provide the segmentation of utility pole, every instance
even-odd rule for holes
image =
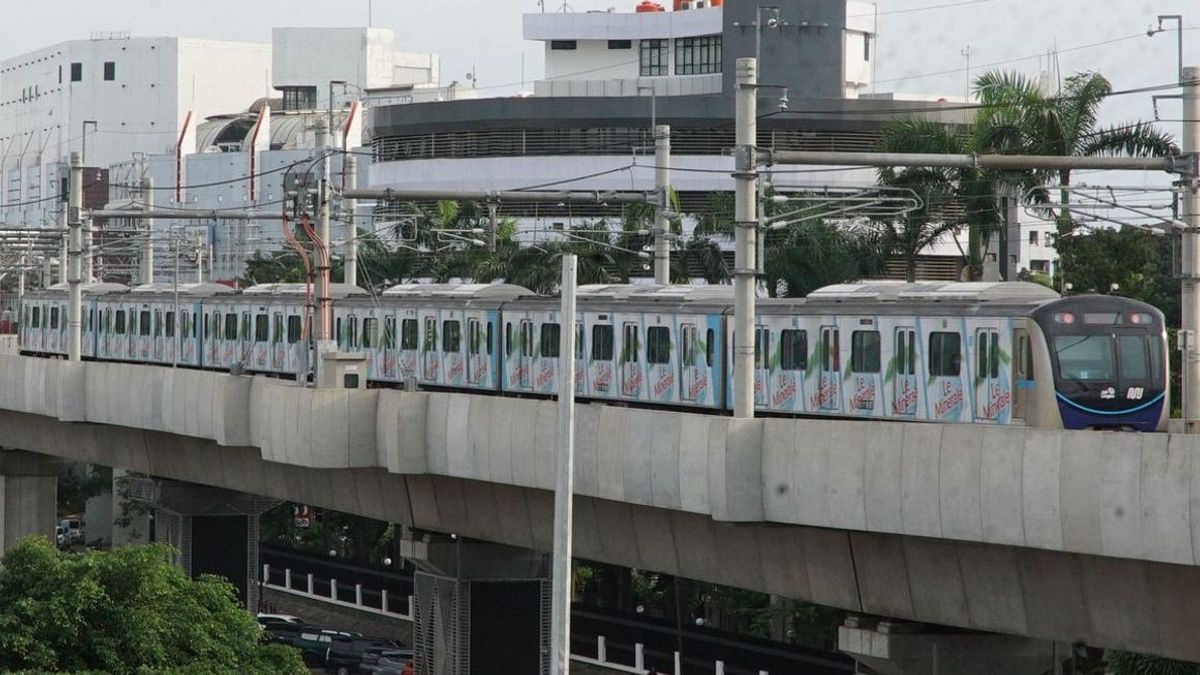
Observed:
[[[196,267],[196,283],[204,283],[204,242],[201,234],[196,234],[196,256],[197,260]]]
[[[81,362],[82,330],[82,277],[81,260],[82,238],[82,168],[79,153],[70,153],[69,202],[67,213],[70,235],[70,240],[68,253],[69,261],[68,283],[69,289],[68,322],[69,326],[68,343],[68,359],[73,362]]]
[[[330,160],[329,130],[323,119],[316,120],[316,139],[317,149],[322,155],[320,159],[321,175],[319,182],[318,208],[317,257],[317,271],[316,286],[317,304],[316,357],[319,364],[321,353],[332,350],[332,301],[330,285],[331,260],[329,248],[330,238]]]
[[[346,215],[346,234],[347,238],[344,251],[344,267],[343,282],[352,285],[357,285],[358,249],[358,233],[356,216],[357,206],[357,200],[347,197],[344,201],[344,207]],[[345,178],[344,182],[346,189],[352,190],[357,188],[357,158],[352,152],[343,151],[343,173]]]
[[[144,240],[142,247],[140,281],[144,284],[154,284],[154,262],[153,225],[151,220],[145,220]],[[146,211],[153,211],[154,207],[153,179],[149,177],[144,177],[141,182],[143,207]]]
[[[68,195],[68,203],[63,203],[62,208],[57,219],[58,226],[62,234],[60,249],[58,275],[58,283],[67,284],[69,279],[68,266],[68,255],[70,238],[70,234],[68,230],[68,205],[70,198]]]
[[[560,333],[560,349],[556,446],[556,477],[552,571],[551,659],[551,675],[568,675],[570,665],[570,639],[573,491],[574,413],[575,394],[576,280],[577,257],[571,254],[562,255],[561,310],[559,319]]]
[[[654,268],[656,284],[665,285],[670,284],[670,225],[667,215],[670,204],[670,174],[671,154],[670,125],[658,125],[654,127],[655,138],[656,190],[658,197],[658,207],[656,211]]]
[[[757,213],[757,61],[751,58],[738,58],[736,64],[736,84],[735,215],[736,226],[734,283],[735,299],[734,373],[733,393],[734,413],[736,418],[752,418],[754,414],[754,398],[755,312]]]
[[[1182,327],[1184,335],[1182,412],[1186,428],[1200,420],[1200,351],[1197,344],[1197,334],[1200,329],[1200,231],[1200,179],[1194,173],[1179,182],[1182,189],[1182,218],[1184,225],[1182,236]],[[1182,152],[1195,158],[1200,148],[1200,67],[1195,66],[1182,69],[1183,88],[1182,93]]]
[[[496,251],[497,245],[498,213],[499,203],[494,200],[488,200],[487,203],[489,223],[489,251],[493,253]]]

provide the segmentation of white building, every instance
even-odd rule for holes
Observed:
[[[0,220],[7,224],[40,226],[52,223],[59,207],[53,197],[61,189],[70,152],[81,152],[87,166],[105,167],[143,153],[172,152],[187,116],[198,118],[234,107],[241,108],[267,92],[271,78],[270,48],[266,45],[161,37],[134,38],[124,34],[97,34],[93,39],[68,41],[4,60],[0,65],[0,173],[4,183],[0,195]]]

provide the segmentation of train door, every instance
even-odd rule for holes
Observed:
[[[423,382],[430,384],[439,384],[439,362],[437,318],[436,311],[431,313],[423,312],[422,321],[423,335],[421,343],[421,378]]]
[[[397,377],[402,382],[410,378],[419,378],[421,373],[419,364],[420,356],[420,327],[416,312],[412,310],[405,310],[400,318],[399,351],[397,369]]]
[[[643,383],[644,379],[642,369],[641,358],[640,325],[635,322],[627,321],[622,323],[622,334],[620,364],[621,398],[642,399]]]
[[[484,385],[488,367],[488,355],[485,343],[485,334],[482,319],[476,315],[467,319],[467,383],[473,386],[479,386]]]
[[[1027,402],[1029,393],[1033,386],[1033,369],[1031,344],[1028,330],[1024,328],[1016,328],[1013,333],[1012,386],[1013,397],[1012,418],[1019,420],[1025,419]]]
[[[282,372],[285,368],[287,352],[287,347],[285,342],[286,332],[284,314],[280,311],[274,311],[271,317],[270,369],[276,372]]]
[[[97,310],[94,305],[84,305],[85,307],[82,343],[81,346],[81,354],[85,357],[94,357],[95,353],[97,322]]]
[[[754,375],[754,398],[755,406],[761,408],[767,406],[770,394],[769,390],[771,351],[771,331],[769,326],[759,325],[755,330]]]
[[[304,310],[294,309],[292,313],[286,314],[286,362],[284,367],[285,371],[296,375],[299,380],[308,371],[308,342],[306,338]]]
[[[397,322],[394,314],[387,314],[383,320],[383,334],[381,344],[380,374],[382,379],[393,381],[397,379],[396,371],[397,361],[396,355],[397,341]]]
[[[532,320],[524,319],[519,322],[517,339],[518,353],[517,357],[518,361],[517,369],[518,379],[518,386],[522,389],[531,389],[533,381],[534,349],[534,328]]]
[[[59,349],[59,334],[60,312],[57,304],[53,304],[48,308],[49,314],[49,329],[47,333],[47,352],[57,352]]]
[[[670,325],[658,323],[659,319],[656,316],[655,325],[648,325],[646,329],[646,346],[647,382],[649,398],[654,401],[664,403],[676,402],[676,375],[677,367],[674,362],[678,350],[672,349],[674,341]]]
[[[778,373],[772,379],[773,388],[769,402],[769,409],[779,411],[794,411],[803,409],[803,384],[807,369],[808,349],[808,340],[807,331],[797,328],[798,322],[792,321],[793,328],[786,328],[780,331]]]
[[[537,345],[534,355],[534,363],[532,369],[535,373],[533,385],[535,391],[541,393],[551,393],[556,391],[561,345],[561,324],[554,321],[555,314],[551,313],[548,318],[543,320],[538,328],[538,336]]]
[[[362,321],[360,339],[363,352],[366,358],[365,364],[368,379],[378,379],[379,374],[376,369],[381,360],[377,357],[381,348],[380,322],[378,317],[374,315],[374,310],[368,310]]]
[[[153,311],[153,337],[151,347],[151,360],[158,362],[163,362],[165,352],[164,337],[167,327],[163,312],[161,308],[155,308]],[[174,327],[171,326],[171,331],[172,335]]]
[[[606,314],[585,315],[585,329],[590,339],[587,348],[587,391],[589,395],[599,397],[609,397],[614,395],[613,387],[615,331],[611,319],[611,315]]]
[[[891,378],[892,401],[889,413],[894,416],[912,417],[916,415],[919,398],[919,392],[916,374],[916,332],[912,327],[901,326],[894,329],[893,356],[889,374]]]
[[[996,328],[986,327],[975,330],[975,360],[974,387],[975,419],[993,421],[1001,420],[1007,416],[1011,402],[1009,386],[1001,377],[1001,346],[999,342],[999,333]]]
[[[153,338],[155,330],[154,321],[154,314],[149,305],[142,305],[138,311],[138,328],[136,354],[136,358],[141,361],[149,361],[151,357]]]
[[[839,410],[841,398],[840,390],[841,374],[840,332],[837,326],[825,325],[820,328],[821,337],[820,354],[821,359],[816,406],[813,407],[820,411],[830,412]]]
[[[271,317],[266,307],[260,307],[254,315],[253,320],[253,341],[251,361],[255,370],[268,370],[271,362],[271,346],[270,325]]]
[[[463,324],[458,312],[442,312],[441,334],[442,362],[444,384],[454,386],[461,386],[466,378],[466,366],[465,347],[463,337]]]
[[[927,395],[929,403],[930,419],[936,421],[959,421],[963,416],[964,391],[962,379],[962,333],[956,330],[943,330],[929,332],[929,345],[927,361],[929,389]]]

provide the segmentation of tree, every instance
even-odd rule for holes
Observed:
[[[1083,72],[1067,77],[1058,95],[1048,95],[1037,82],[1014,72],[990,71],[980,76],[975,82],[975,90],[982,106],[977,116],[976,125],[979,151],[992,153],[1083,156],[1118,155],[1137,157],[1164,156],[1178,152],[1172,137],[1146,122],[1138,121],[1105,127],[1098,127],[1099,108],[1112,91],[1111,83],[1099,73]],[[1060,204],[1070,204],[1071,169],[1065,169],[1057,172],[1037,171],[1017,172],[1022,182],[1031,185],[1046,185],[1056,182],[1060,192]],[[1073,241],[1069,237],[1077,226],[1068,209],[1061,209],[1056,217],[1057,235],[1055,243],[1061,260],[1069,265],[1074,254]]]
[[[6,554],[0,571],[0,669],[7,671],[69,672],[90,670],[114,673],[152,672],[195,673],[306,673],[298,653],[293,648],[262,643],[263,635],[254,618],[236,603],[232,586],[221,578],[206,576],[193,580],[167,561],[168,549],[162,546],[126,547],[109,552],[60,553],[44,537],[25,538]]]
[[[1107,672],[1113,675],[1200,675],[1200,664],[1180,661],[1154,656],[1112,651],[1106,654]]]

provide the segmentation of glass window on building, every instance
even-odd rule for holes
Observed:
[[[607,46],[609,50],[630,50],[632,47],[632,40],[608,40]]]
[[[70,68],[70,76],[71,82],[82,82],[83,70],[82,63],[78,62],[72,62]]]
[[[103,77],[105,81],[115,81],[115,72],[116,74],[115,62],[105,62],[103,66]]]
[[[667,39],[649,39],[640,41],[639,46],[640,76],[664,76],[668,74],[667,70],[668,66]]]
[[[722,72],[722,37],[717,35],[676,39],[675,44],[675,75],[709,74]]]
[[[577,40],[552,40],[550,46],[551,50],[577,50]]]
[[[283,110],[287,111],[308,110],[315,110],[317,107],[317,89],[314,85],[305,87],[282,87],[281,91],[283,95]]]

